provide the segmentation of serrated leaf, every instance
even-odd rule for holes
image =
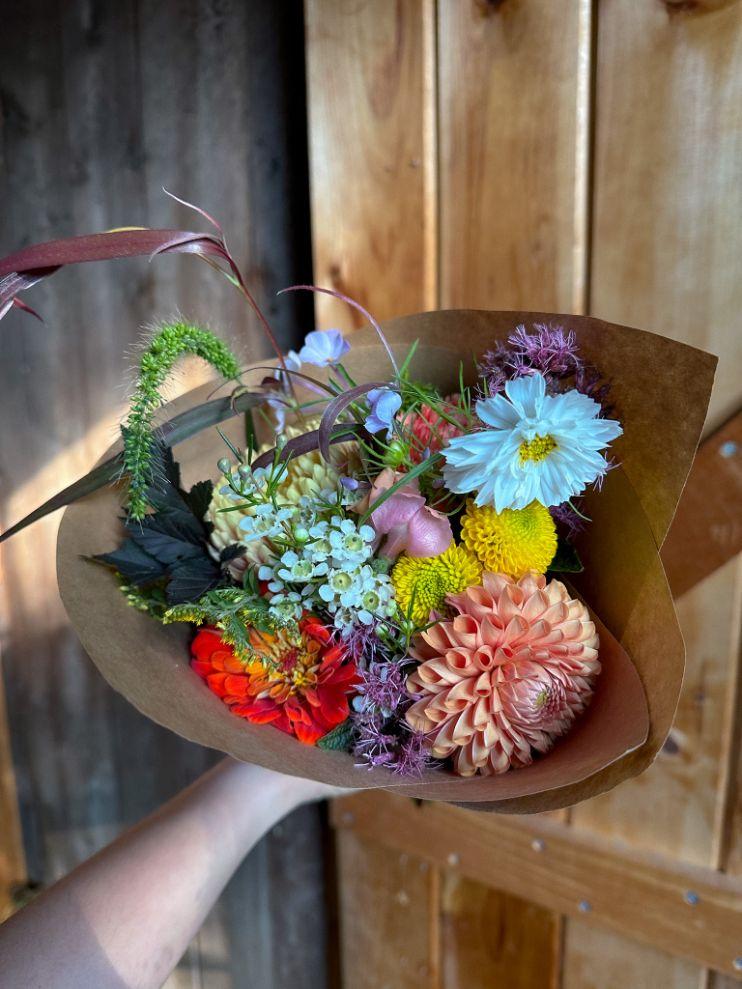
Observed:
[[[238,544],[231,544],[220,551],[219,559],[221,563],[226,563],[244,555],[245,553],[245,546]]]
[[[196,518],[203,519],[208,509],[213,493],[213,485],[211,481],[207,479],[195,483],[184,497],[191,511]]]
[[[167,600],[170,605],[181,604],[197,601],[210,590],[214,589],[224,579],[220,566],[215,561],[202,556],[185,562],[171,569],[171,577],[166,590]]]
[[[179,561],[204,556],[203,547],[190,541],[149,528],[143,528],[140,533],[131,537],[138,546],[166,567],[171,567]]]
[[[318,740],[316,744],[318,748],[329,750],[346,751],[349,749],[353,740],[354,728],[352,721],[349,717],[343,722],[327,734]]]
[[[110,553],[94,556],[94,560],[114,568],[128,581],[138,586],[149,583],[162,578],[166,575],[167,569],[163,564],[148,553],[132,539],[127,539],[118,549]]]

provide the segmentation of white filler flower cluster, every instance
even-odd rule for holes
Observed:
[[[275,563],[262,566],[258,573],[260,579],[268,582],[268,589],[271,593],[270,609],[277,617],[298,619],[304,610],[315,604],[327,610],[333,617],[335,627],[346,634],[358,623],[369,625],[375,619],[391,617],[395,611],[393,586],[387,574],[375,572],[369,561],[373,558],[374,529],[367,525],[358,526],[353,520],[334,514],[330,519],[317,521],[309,526],[295,525],[292,532],[294,547],[286,550]]]

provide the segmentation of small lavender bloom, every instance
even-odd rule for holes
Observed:
[[[377,710],[387,717],[391,717],[408,698],[405,686],[407,676],[402,670],[402,662],[398,660],[383,662],[371,661],[366,668],[359,671],[361,682],[358,688],[358,693],[361,704],[361,713],[371,710]]]
[[[431,765],[431,760],[429,751],[425,744],[425,735],[417,732],[412,732],[397,747],[395,761],[389,765],[397,775],[409,778],[419,778],[427,767]]]
[[[352,477],[346,476],[339,476],[340,483],[346,490],[351,491],[356,491],[359,487],[360,482],[356,479]]]
[[[558,506],[552,506],[549,510],[552,517],[557,524],[563,526],[566,531],[566,539],[571,542],[585,527],[585,522],[566,501]]]
[[[362,668],[375,660],[376,656],[382,649],[382,644],[378,637],[379,622],[375,621],[368,625],[357,624],[350,627],[350,631],[342,640],[343,647],[356,665]]]
[[[367,394],[371,409],[369,416],[365,419],[365,427],[371,433],[376,433],[383,430],[387,430],[387,438],[391,435],[393,422],[395,417],[401,406],[401,396],[394,390],[385,387],[370,390]]]
[[[535,332],[529,334],[521,323],[507,340],[514,352],[513,356],[526,360],[532,369],[540,371],[545,375],[554,375],[559,377],[574,374],[582,363],[577,352],[577,340],[573,331],[565,331],[561,326],[548,326],[544,324],[533,324]]]
[[[383,727],[376,719],[363,723],[360,727],[353,751],[354,755],[363,759],[369,768],[384,765],[388,765],[394,761],[397,738],[393,735],[383,731]]]
[[[485,381],[485,393],[482,397],[493,397],[503,391],[505,384],[512,376],[512,372],[508,367],[508,363],[511,353],[508,347],[500,341],[496,341],[493,349],[485,352],[480,361],[478,367],[479,376]]]
[[[306,335],[304,344],[297,357],[303,362],[321,367],[337,364],[350,349],[350,345],[344,338],[339,330],[333,329],[325,331],[312,331]]]

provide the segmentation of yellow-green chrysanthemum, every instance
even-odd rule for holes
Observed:
[[[470,586],[480,584],[482,568],[475,555],[462,546],[453,544],[443,553],[434,557],[413,558],[406,555],[401,555],[390,574],[399,608],[404,615],[409,617],[417,624],[422,625],[427,622],[431,609],[441,609],[445,604],[446,595],[450,593],[460,593]]]
[[[486,571],[505,574],[517,580],[527,572],[533,570],[543,574],[547,570],[556,552],[557,540],[555,524],[547,508],[535,501],[525,508],[518,510],[506,509],[498,514],[492,506],[477,506],[473,501],[469,501],[461,520],[461,534],[464,545],[479,559]]]
[[[358,463],[358,448],[355,442],[333,445],[333,464],[326,463],[318,449],[291,458],[275,492],[276,502],[280,505],[296,505],[303,495],[316,496],[325,489],[334,489],[338,483],[340,470],[351,473]],[[244,555],[233,561],[229,568],[235,578],[240,580],[246,564],[268,563],[270,551],[264,539],[255,539],[243,544],[240,523],[242,519],[255,513],[255,507],[244,504],[237,510],[223,511],[233,509],[243,501],[223,483],[216,482],[205,519],[214,525],[210,540],[216,554],[231,544],[245,545]],[[292,439],[319,426],[319,419],[314,418],[306,421],[302,426],[289,424],[282,433],[286,439]],[[258,449],[259,455],[272,448],[267,444]]]

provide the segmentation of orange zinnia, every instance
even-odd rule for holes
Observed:
[[[233,713],[255,724],[270,724],[311,746],[347,718],[349,713],[348,695],[358,683],[356,666],[347,660],[343,646],[332,641],[331,632],[310,615],[299,623],[298,633],[283,629],[271,634],[251,628],[249,635],[255,656],[246,661],[239,658],[230,645],[224,642],[218,629],[210,627],[199,630],[192,643],[192,667],[206,682],[209,688],[227,704]]]

